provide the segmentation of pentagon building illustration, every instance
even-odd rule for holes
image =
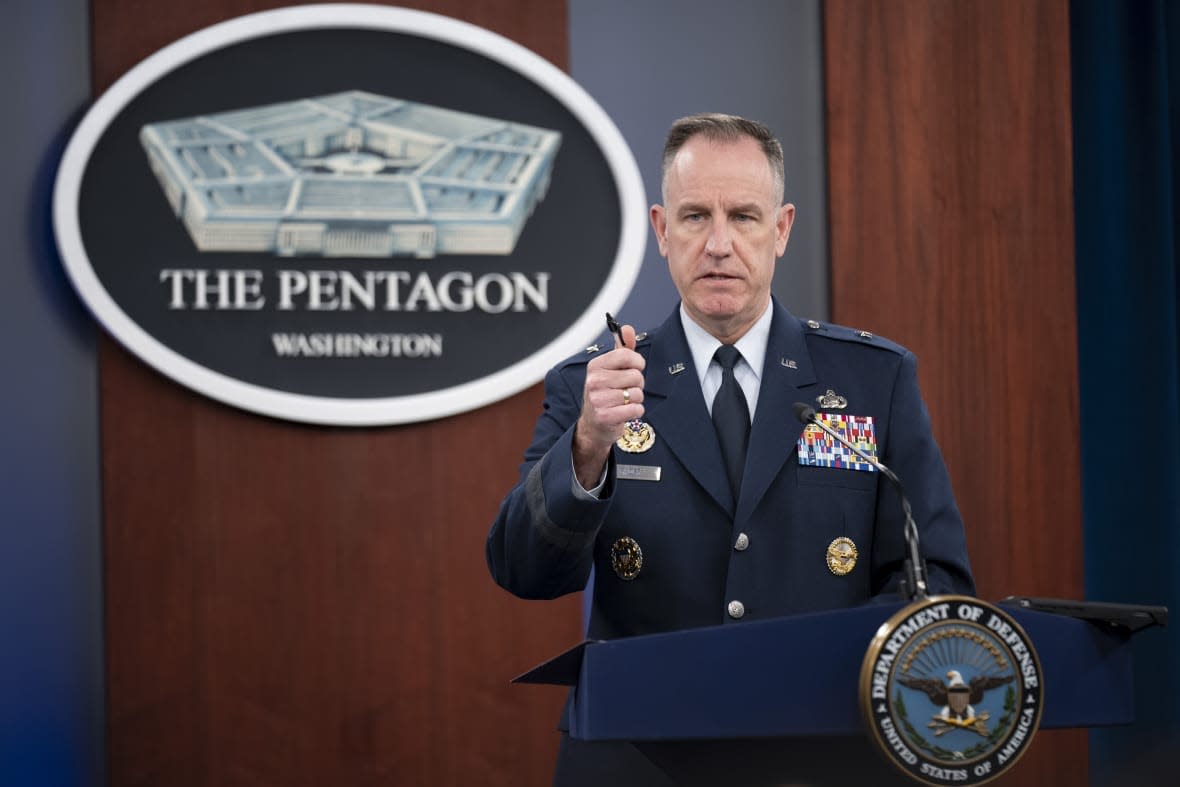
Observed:
[[[349,92],[144,125],[140,134],[151,168],[199,251],[238,252],[272,251],[279,256],[369,257],[410,256],[425,258],[449,254],[510,254],[537,203],[545,196],[562,135],[554,131],[358,91]]]

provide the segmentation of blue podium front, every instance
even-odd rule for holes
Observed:
[[[571,736],[588,741],[620,740],[633,742],[679,784],[912,784],[873,749],[860,714],[859,677],[866,650],[880,626],[905,605],[895,603],[584,644],[517,680],[575,685],[570,716]],[[1005,607],[1030,637],[1039,655],[1045,685],[1041,728],[1089,727],[1133,722],[1131,631],[1067,616]]]

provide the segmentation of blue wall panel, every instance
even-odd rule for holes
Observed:
[[[0,336],[6,359],[0,394],[0,683],[0,785],[91,785],[103,783],[103,709],[100,503],[95,344],[96,329],[67,282],[54,250],[49,209],[52,181],[63,144],[89,98],[88,4],[83,0],[22,0],[6,5],[4,24],[0,26],[0,69],[5,120],[0,126],[3,175],[0,179]]]
[[[777,133],[785,147],[786,199],[796,205],[797,216],[787,251],[777,267],[773,291],[796,316],[826,319],[829,313],[827,235],[826,149],[824,139],[821,9],[819,0],[740,0],[723,4],[710,0],[569,0],[570,73],[608,112],[629,144],[642,173],[649,203],[660,202],[660,162],[665,134],[677,117],[699,112],[726,112],[761,120]],[[659,326],[678,299],[650,231],[644,265],[632,295],[619,316],[642,330]]]

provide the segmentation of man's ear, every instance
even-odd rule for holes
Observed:
[[[667,256],[667,225],[666,214],[663,206],[658,204],[653,204],[650,209],[650,220],[654,231],[661,256]]]
[[[784,254],[795,217],[795,205],[788,203],[780,207],[777,213],[776,220],[776,257],[780,257]]]

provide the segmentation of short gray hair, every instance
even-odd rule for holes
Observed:
[[[665,189],[668,172],[676,155],[688,140],[696,136],[702,136],[711,141],[730,143],[739,141],[743,138],[751,138],[761,146],[770,166],[778,196],[779,203],[783,200],[785,187],[784,156],[782,145],[769,128],[760,122],[733,115],[714,113],[700,113],[678,119],[669,130],[663,151],[661,188]]]

